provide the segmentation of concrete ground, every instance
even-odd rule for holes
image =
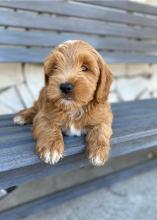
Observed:
[[[109,188],[105,188],[65,203],[55,208],[49,209],[35,215],[25,218],[25,220],[97,220],[153,220],[157,220],[157,168],[144,174],[140,174],[124,181],[116,184]],[[21,186],[9,196],[4,199],[0,201],[0,209],[16,204],[31,198],[51,192],[57,188],[62,188],[64,185],[69,186],[73,182],[77,182],[81,179],[85,178],[94,172],[92,168],[88,168],[80,171],[68,173],[63,175],[59,177],[48,177],[43,180],[31,183]]]

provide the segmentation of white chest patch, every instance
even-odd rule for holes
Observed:
[[[76,129],[73,124],[67,129],[62,129],[63,133],[69,136],[81,136],[82,133],[84,133],[83,130],[79,129]]]

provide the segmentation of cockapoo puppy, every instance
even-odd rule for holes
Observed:
[[[38,99],[31,108],[22,111],[14,118],[14,122],[21,125],[22,124],[33,123],[33,135],[36,140],[36,149],[41,159],[46,163],[55,164],[64,156],[64,143],[62,133],[72,136],[73,135],[79,136],[82,134],[86,134],[86,152],[90,162],[94,165],[99,166],[103,165],[107,160],[109,156],[110,144],[110,139],[112,132],[112,114],[110,105],[108,102],[109,91],[112,80],[112,75],[107,65],[101,56],[92,46],[85,42],[80,40],[75,40],[71,41],[67,41],[57,47],[49,54],[44,63],[45,85],[41,91]]]

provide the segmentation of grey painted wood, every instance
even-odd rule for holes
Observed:
[[[129,1],[116,1],[110,0],[112,1],[99,0],[95,1],[91,0],[77,0],[75,1],[91,4],[102,6],[118,9],[127,11],[132,12],[138,12],[144,14],[157,15],[157,7],[152,6],[145,4]]]
[[[126,39],[104,37],[104,38],[94,35],[90,35],[71,33],[67,33],[61,32],[63,33],[58,34],[54,32],[42,32],[26,31],[4,30],[0,30],[0,44],[3,45],[27,46],[36,47],[54,47],[63,42],[70,39],[76,40],[79,39],[87,41],[99,50],[110,50],[131,51],[137,51],[141,52],[145,51],[145,53],[149,53],[155,51],[157,51],[157,44],[153,42],[141,41]]]
[[[152,132],[156,132],[156,130],[155,126],[157,126],[155,121],[152,125],[152,123],[155,119],[157,117],[157,113],[155,114],[154,112],[153,116],[149,116],[152,114],[150,113],[146,114],[143,114],[139,119],[139,116],[137,114],[136,117],[120,117],[115,120],[114,121],[113,125],[114,129],[114,139],[118,137],[118,140],[121,135],[126,135],[133,134],[134,137],[134,133],[135,129],[143,136],[144,134],[148,135],[147,132],[148,131]],[[9,144],[10,145],[16,146],[18,143],[21,144],[21,142],[26,145],[33,141],[32,139],[31,128],[30,126],[25,126],[21,127],[17,126],[16,127],[4,126],[6,127],[1,126],[0,131],[0,135],[2,136],[3,134],[3,140],[1,137],[1,145],[0,143],[1,148],[7,148]],[[147,130],[142,133],[140,133],[144,131],[143,130],[142,126],[146,126],[147,124]],[[149,121],[144,120],[142,119],[146,117],[149,117]],[[14,141],[12,143],[10,139],[8,142],[8,136]],[[72,139],[67,139],[68,142],[67,145],[71,143],[68,141]],[[125,127],[125,131],[124,129],[123,127]],[[74,138],[73,142],[75,140]],[[129,126],[128,124],[129,121]],[[18,132],[18,136],[17,134]]]
[[[87,168],[91,166],[88,161],[85,155],[86,154],[77,154],[79,155],[69,157],[64,159],[64,161],[60,162],[54,166],[51,166],[39,163],[38,164],[20,168],[0,173],[0,188],[7,188],[12,186],[15,185],[25,184],[31,182],[35,180],[36,181],[48,176],[57,176],[62,174],[66,172],[77,170],[81,168]],[[116,157],[113,156],[105,165],[105,167],[100,168],[100,172],[105,168],[106,171],[111,169],[111,167],[116,167],[116,171],[117,170],[119,170],[123,167],[121,166],[126,160],[127,162],[127,167],[139,163],[144,162],[148,159],[148,155],[152,154],[153,155],[156,150],[156,147],[151,147],[153,148],[144,149],[141,151],[137,151],[131,154],[128,154],[124,156]],[[112,169],[112,171],[115,171],[115,169]]]
[[[1,47],[0,50],[0,62],[10,62],[17,63],[15,62],[32,63],[43,63],[43,62],[52,49],[48,48],[29,48],[11,47]],[[122,63],[126,64],[137,63],[156,63],[157,61],[157,55],[150,55],[142,53],[131,53],[125,52],[127,53],[119,52],[107,52],[101,51],[103,52],[100,52],[106,61],[110,64],[118,64]]]
[[[146,99],[144,100],[139,100],[129,101],[114,103],[112,103],[112,110],[116,116],[116,119],[119,116],[130,115],[130,112],[134,114],[137,112],[141,111],[148,112],[152,111],[151,112],[155,111],[156,113],[157,103],[155,99]],[[0,122],[7,121],[8,119],[11,123],[12,125],[12,121],[10,119],[16,114],[8,114],[4,115],[0,115]],[[134,109],[133,107],[134,105]]]
[[[45,48],[20,48],[16,47],[14,48],[10,47],[6,48],[2,47],[4,48],[0,48],[0,62],[11,62],[15,63],[19,62],[30,63],[43,63],[43,62],[48,54],[50,53],[51,49]]]
[[[145,172],[148,172],[153,169],[157,167],[157,162],[156,160],[152,160],[148,162],[136,165],[126,169],[126,168],[116,172],[86,182],[81,184],[70,187],[58,192],[44,196],[28,202],[12,208],[8,210],[5,210],[0,213],[0,219],[4,220],[11,220],[9,219],[15,220],[24,218],[31,214],[42,211],[51,207],[54,207],[63,203],[70,200],[86,194],[105,187],[108,187],[127,178],[131,178],[131,177],[136,175],[140,175]]]
[[[0,5],[1,6],[14,9],[22,9],[22,10],[46,13],[51,13],[59,15],[79,17],[83,18],[106,21],[120,23],[138,25],[152,27],[157,27],[157,20],[156,18],[141,16],[135,14],[133,15],[128,13],[124,13],[120,11],[119,12],[110,10],[105,9],[107,8],[93,7],[89,6],[91,5],[85,4],[81,4],[62,2],[47,2],[47,4],[43,3],[45,2],[40,2],[40,4],[37,2],[33,2],[29,5],[28,2],[24,2],[17,1],[13,2],[9,1],[2,1],[1,0]]]
[[[114,114],[115,119],[114,120],[113,127],[114,125],[114,135],[116,138],[119,134],[119,132],[124,132],[123,130],[123,126],[125,126],[126,130],[125,131],[126,134],[129,134],[129,131],[127,129],[130,129],[130,132],[133,132],[134,127],[140,126],[139,127],[139,129],[142,129],[142,127],[147,121],[147,125],[150,125],[151,127],[151,122],[157,117],[157,112],[149,111],[145,113],[141,110],[141,111],[134,112],[134,111],[130,112],[131,115],[125,115],[124,113],[124,116]],[[7,120],[5,124],[3,120],[1,123],[0,129],[0,133],[1,137],[3,134],[3,141],[1,138],[1,145],[3,145],[3,147],[7,146],[7,142],[6,144],[5,142],[9,134],[15,141],[16,139],[24,141],[27,140],[32,140],[32,136],[30,132],[31,131],[31,127],[30,125],[24,126],[13,126],[11,120]],[[143,118],[149,117],[149,121],[143,120]],[[156,121],[155,123],[154,121],[152,129],[155,125],[156,127]],[[152,128],[150,127],[149,127],[150,130]],[[128,126],[128,122],[129,120],[129,124]],[[15,134],[18,133],[18,135]]]
[[[143,119],[143,118],[147,118],[149,116],[153,121],[156,116],[157,112],[156,110],[157,108],[157,103],[156,103],[153,98],[152,100],[147,100],[141,101],[143,100],[131,102],[122,102],[114,104],[112,104],[112,109],[114,116],[114,128],[119,128],[123,126],[124,125],[126,126],[128,118],[130,121],[132,118],[132,122],[133,124],[135,123],[133,120],[134,119],[138,123],[144,120]],[[26,128],[25,126],[19,127],[21,126],[12,127],[12,119],[14,115],[4,115],[0,117],[0,132],[6,133],[6,130],[8,134],[9,133],[11,132],[12,134],[20,131],[25,131],[26,133]]]
[[[65,159],[64,161],[60,162],[54,166],[39,163],[35,165],[28,166],[23,168],[19,168],[12,171],[2,172],[0,174],[0,188],[6,188],[14,185],[25,184],[33,181],[34,180],[40,179],[49,176],[57,176],[61,174],[62,173],[68,172],[73,170],[77,170],[84,167],[88,167],[90,165],[86,157],[85,159],[85,155],[81,154],[79,155],[73,156]]]
[[[114,64],[122,63],[127,64],[132,63],[136,64],[137,62],[137,64],[142,63],[156,63],[157,61],[157,56],[155,55],[149,55],[142,53],[144,54],[138,53],[131,53],[115,52],[101,52],[101,53],[104,58],[108,63],[112,64],[116,63]]]
[[[111,157],[117,157],[121,155],[125,155],[129,153],[153,147],[157,145],[157,124],[155,111],[152,116],[146,117],[143,110],[143,119],[142,117],[138,119],[137,115],[130,117],[126,115],[124,119],[122,115],[114,118],[113,128],[114,134],[111,141],[112,149],[111,153]],[[5,128],[1,127],[0,130],[0,172],[11,170],[18,168],[23,167],[34,165],[40,163],[39,157],[35,154],[35,142],[32,137],[31,129],[31,125],[19,126],[14,125],[10,122],[10,126]],[[64,136],[65,148],[65,158],[70,156],[75,155],[82,153],[85,149],[84,136],[80,137],[70,137]],[[147,109],[154,102],[154,109],[157,104],[157,100],[146,101],[146,106],[144,104],[145,102],[138,102],[142,104],[136,104],[134,107],[134,102],[130,102],[129,106],[127,110],[129,116],[129,109],[137,109],[139,115],[139,109]],[[127,103],[122,105],[122,108],[115,109],[116,113],[123,111],[126,104],[127,107],[128,103]],[[146,111],[146,115],[148,115],[147,110]],[[2,124],[4,121],[2,119]],[[8,119],[12,120],[12,118]],[[113,109],[115,105],[114,104]]]
[[[38,157],[35,152],[35,144],[34,142],[29,140],[25,140],[26,144],[24,141],[15,142],[13,139],[13,145],[8,147],[2,148],[1,146],[1,151],[0,156],[1,160],[0,165],[0,171],[2,172],[10,170],[13,170],[17,168],[26,167],[32,165],[38,164],[39,163],[43,164]],[[114,138],[113,136],[111,143],[112,145],[110,157],[117,157],[123,155],[123,156],[129,153],[131,153],[149,148],[155,147],[157,144],[157,129],[153,129],[149,131],[151,132],[145,132],[133,133],[130,135],[126,135],[122,137],[118,137]],[[69,140],[65,137],[64,139],[65,143],[65,158],[74,155],[84,152],[85,148],[84,138],[71,138],[71,140]],[[64,162],[65,159],[61,160]],[[10,139],[12,138],[9,135]],[[10,145],[10,141],[8,144]]]
[[[44,30],[53,30],[70,32],[85,33],[93,34],[108,35],[118,36],[125,37],[129,37],[145,39],[157,39],[157,30],[150,28],[145,28],[141,29],[135,27],[131,27],[119,24],[119,23],[115,24],[111,23],[106,23],[102,21],[74,18],[72,19],[67,17],[66,20],[66,25],[65,22],[65,17],[61,16],[54,17],[48,16],[44,16],[38,15],[38,16],[24,12],[23,13],[19,13],[11,11],[1,11],[0,16],[0,25],[15,27],[31,28],[35,29]],[[98,28],[93,28],[93,27],[97,27]]]
[[[144,6],[122,2],[118,3],[114,2],[101,1],[102,4],[106,4],[102,8],[95,6],[94,7],[88,4],[79,4],[75,2],[65,3],[64,1],[52,2],[38,4],[38,2],[32,2],[32,4],[28,4],[27,2],[14,1],[14,3],[10,1],[0,1],[0,25],[10,27],[29,28],[34,30],[31,31],[19,30],[0,30],[0,45],[4,45],[0,49],[0,62],[13,62],[36,63],[42,63],[50,50],[61,42],[70,39],[82,39],[87,41],[99,50],[101,50],[102,53],[107,62],[112,64],[121,63],[156,63],[157,59],[156,52],[157,48],[155,40],[157,40],[157,29],[152,27],[157,27],[157,18],[140,15],[120,12],[122,10],[113,11],[110,7],[122,9],[128,11],[129,7],[133,7],[137,6],[138,10],[144,10],[144,15],[146,12]],[[37,14],[37,12],[55,13],[57,16]],[[136,26],[125,25],[121,23],[147,26],[147,28],[140,28]],[[3,8],[20,9],[25,10],[21,12],[10,10],[3,10]],[[148,14],[153,11],[153,7],[148,7]],[[99,5],[100,1],[94,2]],[[12,47],[13,44],[16,48]]]
[[[139,110],[135,111],[135,110],[130,111],[130,115],[128,114],[126,114],[125,109],[123,111],[123,108],[120,114],[113,112],[116,119],[116,121],[114,118],[114,127],[115,129],[119,129],[119,131],[122,126],[127,126],[127,124],[128,120],[136,120],[136,123],[133,122],[135,121],[130,122],[132,123],[128,125],[130,129],[131,125],[136,126],[137,123],[142,123],[144,117],[150,117],[150,120],[154,120],[157,116],[157,114],[156,110],[152,111],[148,110],[149,111]],[[9,119],[1,121],[0,128],[0,133],[1,135],[7,133],[7,134],[11,134],[13,135],[18,132],[23,132],[27,133],[26,131],[26,130],[25,126],[21,127],[12,127],[12,121]],[[24,136],[29,135],[27,134]],[[145,123],[144,121],[143,123]]]

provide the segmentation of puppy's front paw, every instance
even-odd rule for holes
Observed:
[[[20,115],[16,115],[18,116],[15,116],[13,120],[14,124],[21,125],[22,125],[26,124],[25,119]]]
[[[102,147],[95,147],[97,148],[92,147],[89,149],[88,150],[88,156],[90,163],[94,166],[103,166],[108,159],[109,155],[109,147],[105,146],[100,146]]]
[[[64,152],[64,148],[62,143],[58,144],[60,143],[56,144],[53,144],[50,148],[49,146],[47,147],[41,147],[37,145],[37,151],[41,160],[42,160],[46,163],[50,164],[54,164],[58,162],[63,156]]]

